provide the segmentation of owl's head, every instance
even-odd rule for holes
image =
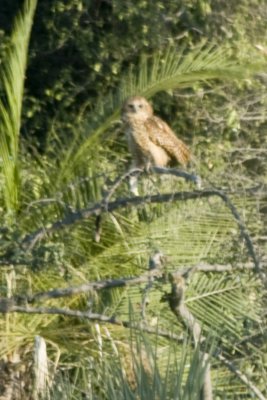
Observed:
[[[152,107],[149,103],[144,97],[139,96],[135,96],[133,97],[129,97],[124,103],[122,107],[122,120],[125,122],[132,121],[130,120],[136,119],[141,120],[145,120],[153,115],[153,111]]]

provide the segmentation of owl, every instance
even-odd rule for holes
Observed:
[[[125,126],[125,131],[128,143],[128,147],[132,157],[132,168],[140,168],[148,170],[151,166],[164,167],[177,162],[184,166],[190,161],[191,154],[187,146],[182,140],[178,139],[167,123],[153,114],[153,108],[144,97],[136,96],[127,99],[122,106],[122,120]],[[129,183],[133,192],[137,192],[137,189]],[[133,179],[131,184],[136,186],[136,182]]]
[[[158,117],[153,115],[153,111],[152,107],[145,98],[138,96],[127,98],[122,108],[122,120],[125,125],[125,129],[129,150],[133,156],[133,168],[144,168],[148,169],[151,166],[165,167],[171,163],[179,163],[185,166],[189,161],[191,157],[190,151],[183,141],[177,138],[173,131],[163,120]]]

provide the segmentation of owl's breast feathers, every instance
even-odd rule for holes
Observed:
[[[140,165],[141,158],[144,162],[145,159],[153,164],[153,165],[163,167],[167,165],[172,161],[177,161],[184,166],[190,161],[191,154],[185,143],[176,137],[176,136],[169,126],[161,119],[155,116],[151,116],[144,120],[138,120],[138,118],[132,118],[126,125],[126,132],[128,140],[129,149]]]

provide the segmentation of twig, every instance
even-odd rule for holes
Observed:
[[[158,250],[154,252],[154,253],[150,258],[148,267],[150,271],[156,271],[157,276],[162,276],[162,274],[160,271],[163,267],[164,262],[166,258],[162,252]],[[142,302],[141,311],[142,319],[145,320],[146,318],[146,307],[149,301],[148,298],[149,293],[153,285],[155,274],[150,273],[149,276],[148,281],[143,291]]]
[[[101,223],[102,215],[97,215],[96,218],[95,222],[95,226],[94,239],[96,243],[99,243],[100,241],[102,228],[101,230]]]
[[[236,221],[240,230],[241,238],[242,236],[245,242],[249,253],[253,261],[255,266],[256,272],[260,274],[262,279],[264,279],[265,275],[263,274],[261,269],[259,260],[256,254],[252,241],[244,223],[241,218],[236,208],[232,202],[230,200],[226,194],[221,191],[217,191],[218,195],[224,202],[227,207],[228,207]]]
[[[107,190],[102,200],[103,207],[107,209],[108,204],[110,200],[116,191],[119,187],[127,178],[141,174],[144,171],[141,169],[135,169],[128,171],[124,174],[116,179],[115,180],[112,184],[108,191]],[[95,226],[94,239],[96,243],[100,243],[101,231],[101,215],[97,215],[96,218],[95,222]]]
[[[241,372],[235,365],[225,358],[222,354],[218,354],[217,357],[221,362],[243,382],[246,386],[250,388],[251,391],[255,394],[258,399],[262,400],[266,400],[266,398],[256,386],[248,379],[246,375]]]

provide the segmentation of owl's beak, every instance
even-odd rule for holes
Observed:
[[[133,105],[132,110],[133,113],[136,113],[137,111],[137,106]]]
[[[133,104],[130,104],[129,107],[129,111],[132,113],[136,113],[137,111],[137,106]]]

